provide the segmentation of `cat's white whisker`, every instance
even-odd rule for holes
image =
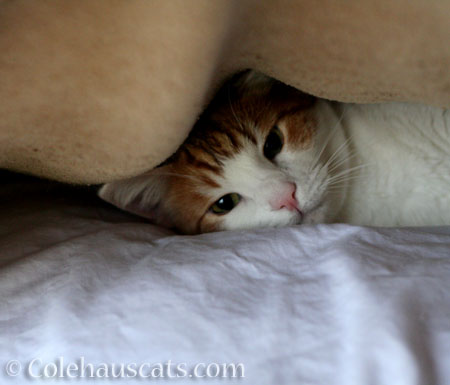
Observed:
[[[371,164],[361,164],[344,170],[330,177],[329,180],[333,180],[343,175],[345,175],[349,173],[354,172],[361,169],[366,168]]]
[[[358,154],[356,150],[353,150],[348,153],[348,156],[343,158],[336,163],[334,163],[332,167],[328,168],[328,172],[331,173],[344,163],[350,160],[355,158],[357,155]]]
[[[315,170],[314,176],[310,180],[316,180],[316,182],[323,183],[329,177],[324,177],[324,180],[318,182],[316,179],[322,170],[326,170],[328,166],[332,164],[334,159],[338,159],[338,155],[347,148],[346,146],[351,138],[350,136],[330,157],[326,163],[322,165],[316,164],[311,172]],[[348,160],[356,155],[355,151],[351,151],[348,156],[340,160],[337,165],[333,165],[332,170],[335,170],[339,165]],[[308,190],[308,195],[312,187],[311,183]],[[327,170],[327,174],[329,174],[331,170]]]
[[[336,189],[342,190],[342,184],[349,181],[362,178],[362,175],[351,175],[347,176],[342,178],[342,179],[334,181],[327,186],[327,190]]]
[[[318,162],[319,162],[322,155],[333,136],[339,131],[340,124],[347,110],[346,106],[344,106],[342,113],[340,117],[333,128],[329,133],[321,149],[317,155],[310,170],[317,166]]]
[[[322,166],[325,168],[329,166],[334,160],[335,159],[339,156],[341,152],[345,150],[349,144],[352,138],[352,135],[351,135],[341,144],[329,158],[325,164]]]
[[[362,164],[345,170],[327,179],[327,182],[329,186],[332,185],[333,182],[338,181],[349,174],[353,173],[369,166],[369,164]]]

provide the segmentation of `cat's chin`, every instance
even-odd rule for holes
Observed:
[[[314,224],[325,223],[326,221],[326,215],[320,209],[316,209],[306,213],[303,215],[302,224]]]
[[[326,202],[322,202],[305,211],[303,214],[301,224],[311,224],[330,223],[330,210]]]

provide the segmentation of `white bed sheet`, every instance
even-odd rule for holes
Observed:
[[[429,385],[450,384],[450,228],[406,229],[377,229],[338,225],[307,226],[240,232],[226,232],[196,236],[178,236],[116,211],[98,202],[75,200],[44,192],[25,202],[20,194],[4,190],[0,220],[0,363],[3,367],[0,383],[40,383],[26,375],[30,361],[37,358],[32,367],[32,375],[38,375],[47,362],[81,363],[80,358],[95,365],[129,363],[185,363],[189,373],[197,363],[243,363],[245,377],[224,382],[258,385],[341,384]],[[4,366],[16,359],[22,367],[16,377],[8,376]],[[188,377],[171,379],[157,383],[194,384],[196,380]],[[123,378],[114,382],[126,384],[140,383],[137,378]],[[196,379],[205,384],[222,383],[218,378]]]

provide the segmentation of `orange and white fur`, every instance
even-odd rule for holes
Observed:
[[[249,71],[231,80],[224,86],[197,122],[189,136],[176,153],[161,166],[137,177],[106,184],[99,191],[100,197],[123,209],[148,218],[154,222],[188,234],[214,231],[320,223],[342,222],[360,225],[395,226],[436,225],[450,224],[450,111],[416,104],[397,103],[362,105],[336,103],[314,98],[261,74]]]

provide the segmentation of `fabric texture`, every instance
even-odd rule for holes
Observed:
[[[388,385],[449,384],[450,377],[450,228],[403,229],[367,228],[342,225],[299,226],[280,229],[214,233],[197,236],[180,236],[121,213],[92,198],[90,194],[78,191],[77,198],[70,198],[70,191],[59,191],[37,184],[16,190],[15,185],[3,190],[0,226],[0,294],[0,366],[14,359],[22,363],[22,371],[34,358],[33,373],[40,373],[45,364],[55,362],[62,356],[65,364],[83,359],[91,363],[186,363],[188,368],[198,363],[243,363],[245,378],[229,380],[247,384],[346,384],[384,384]],[[0,374],[0,383],[22,383],[34,381],[21,372],[17,377]],[[174,380],[178,384],[194,383],[187,377]],[[137,383],[135,378],[123,378],[118,383]],[[203,379],[202,383],[220,383],[218,378]]]
[[[0,167],[73,183],[103,183],[137,175],[159,164],[170,156],[182,142],[219,85],[228,76],[247,68],[258,70],[315,96],[346,102],[416,101],[450,108],[450,2],[422,0],[323,0],[319,2],[300,0],[255,1],[251,0],[180,1],[104,0],[89,1],[43,0],[35,2],[0,1]]]

